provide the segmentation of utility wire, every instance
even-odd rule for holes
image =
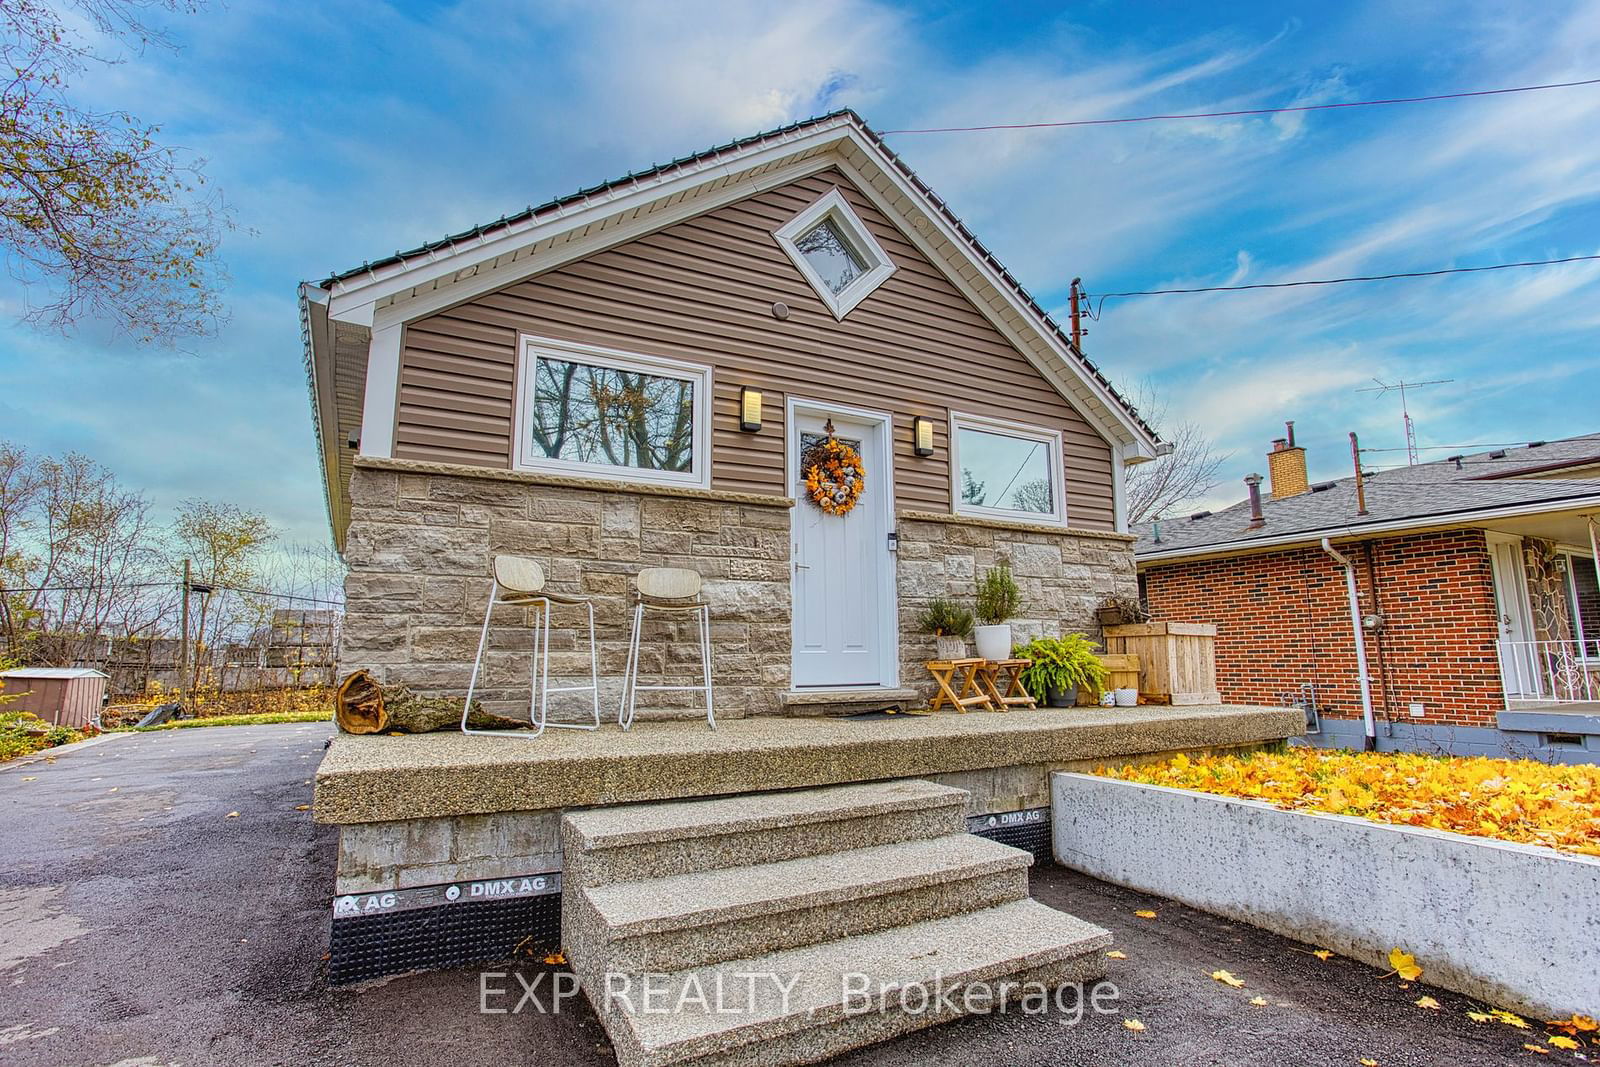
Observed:
[[[879,132],[881,136],[1053,128],[1081,127],[1165,121],[1240,117],[1440,101],[1511,94],[1600,84],[1600,78],[1568,82],[1456,92],[1413,97],[1379,99],[1280,107],[1193,113],[1181,113],[1111,118],[889,130]]]
[[[1531,261],[1523,261],[1477,266],[1359,276],[1263,283],[1123,292],[1104,294],[1098,297],[1095,314],[1097,319],[1107,300],[1117,298],[1272,289],[1420,278],[1562,264],[1600,260],[1600,254]]]

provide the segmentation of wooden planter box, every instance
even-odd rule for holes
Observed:
[[[1105,654],[1098,657],[1109,673],[1104,685],[1104,691],[1109,691],[1119,688],[1135,688],[1139,686],[1140,665],[1138,656],[1123,654]],[[1099,704],[1100,692],[1079,688],[1077,696],[1078,704],[1086,706]]]
[[[1215,646],[1216,628],[1215,624],[1157,621],[1145,623],[1108,626],[1103,629],[1107,652],[1137,655],[1140,666],[1140,696],[1143,701],[1184,706],[1220,703],[1215,664]]]

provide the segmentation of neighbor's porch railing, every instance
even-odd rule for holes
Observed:
[[[1507,701],[1551,703],[1570,703],[1600,701],[1600,640],[1578,641],[1502,641],[1497,642],[1502,680]]]

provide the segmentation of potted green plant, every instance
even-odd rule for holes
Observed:
[[[1071,633],[1060,637],[1041,636],[1015,649],[1014,658],[1033,660],[1021,675],[1022,684],[1036,700],[1051,707],[1070,707],[1075,703],[1079,689],[1099,692],[1110,673],[1095,654],[1099,646],[1080,633]]]
[[[1001,562],[987,570],[977,585],[976,608],[977,625],[975,635],[978,656],[988,660],[1002,660],[1009,657],[1012,645],[1012,636],[1009,621],[1020,609],[1021,595],[1007,562]]]
[[[971,611],[948,599],[939,598],[930,602],[919,617],[918,624],[922,631],[935,637],[937,659],[952,660],[964,658],[967,638],[971,635],[973,627],[973,615]]]

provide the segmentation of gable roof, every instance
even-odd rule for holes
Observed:
[[[361,430],[361,404],[351,402],[345,383],[365,383],[367,354],[363,341],[374,328],[412,321],[810,173],[837,167],[902,228],[906,235],[1128,462],[1153,458],[1160,438],[1094,363],[1085,357],[1059,325],[949,208],[854,111],[844,109],[720,145],[562,196],[458,233],[300,285],[304,357],[331,522],[338,545],[349,516],[347,438]]]
[[[1600,478],[1528,478],[1551,469],[1580,465],[1600,451],[1600,434],[1495,450],[1376,472],[1363,478],[1367,515],[1358,515],[1354,476],[1318,485],[1310,492],[1282,499],[1262,498],[1264,525],[1251,530],[1248,500],[1214,513],[1160,519],[1160,542],[1155,541],[1153,523],[1137,524],[1135,552],[1140,563],[1170,562],[1200,556],[1231,555],[1319,541],[1323,537],[1344,537],[1425,527],[1435,527],[1512,514],[1530,514],[1600,507]]]

